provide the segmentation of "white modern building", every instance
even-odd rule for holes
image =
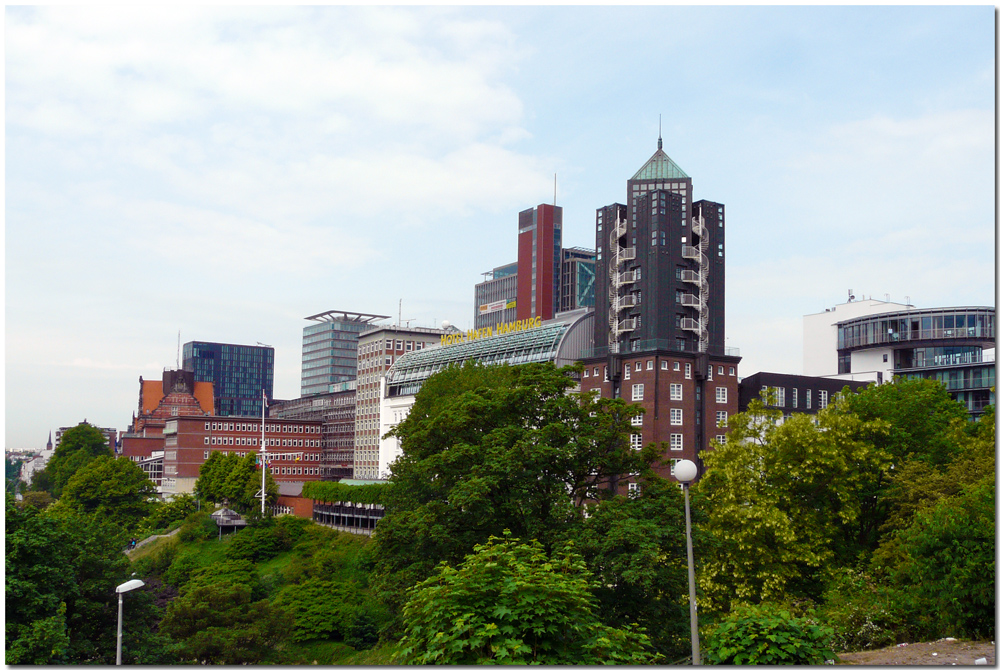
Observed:
[[[995,402],[995,307],[973,306],[919,309],[913,306],[868,299],[836,306],[821,313],[804,316],[804,370],[807,375],[858,381],[890,382],[894,376],[934,379],[943,383],[953,398],[964,404],[973,416],[980,414],[984,407]]]

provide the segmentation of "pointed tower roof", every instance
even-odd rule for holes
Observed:
[[[632,178],[634,180],[670,179],[679,178],[690,178],[662,149],[662,135],[658,139],[658,147],[656,152],[652,156]]]

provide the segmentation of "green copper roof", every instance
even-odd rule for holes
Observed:
[[[690,178],[677,164],[673,162],[660,147],[654,154],[632,178],[634,180],[670,179],[678,178]]]

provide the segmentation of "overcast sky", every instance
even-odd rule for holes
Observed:
[[[6,446],[43,446],[50,431],[82,421],[123,430],[138,405],[138,376],[156,379],[177,361],[177,338],[275,346],[275,397],[298,397],[304,317],[331,309],[398,316],[414,325],[472,325],[474,285],[487,269],[516,260],[517,212],[553,199],[554,174],[564,215],[564,245],[594,248],[594,209],[625,199],[625,182],[655,151],[660,113],[665,152],[692,177],[695,195],[727,206],[727,345],[741,348],[743,377],[762,370],[802,373],[802,317],[846,301],[848,291],[923,306],[995,305],[995,15],[993,7],[471,7],[135,8],[118,7],[7,7],[5,11],[6,167]]]

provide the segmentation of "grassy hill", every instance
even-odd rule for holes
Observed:
[[[178,532],[141,546],[129,554],[138,577],[144,580],[162,616],[158,632],[168,633],[179,662],[204,660],[229,663],[244,661],[272,664],[365,665],[391,664],[395,645],[379,645],[379,629],[388,619],[386,611],[372,598],[367,581],[371,567],[367,549],[368,537],[336,531],[303,519],[281,517],[219,537],[217,527],[205,511],[190,515]],[[248,646],[257,650],[258,657],[228,656],[224,654],[247,654]],[[254,623],[268,630],[268,641],[263,643]]]

